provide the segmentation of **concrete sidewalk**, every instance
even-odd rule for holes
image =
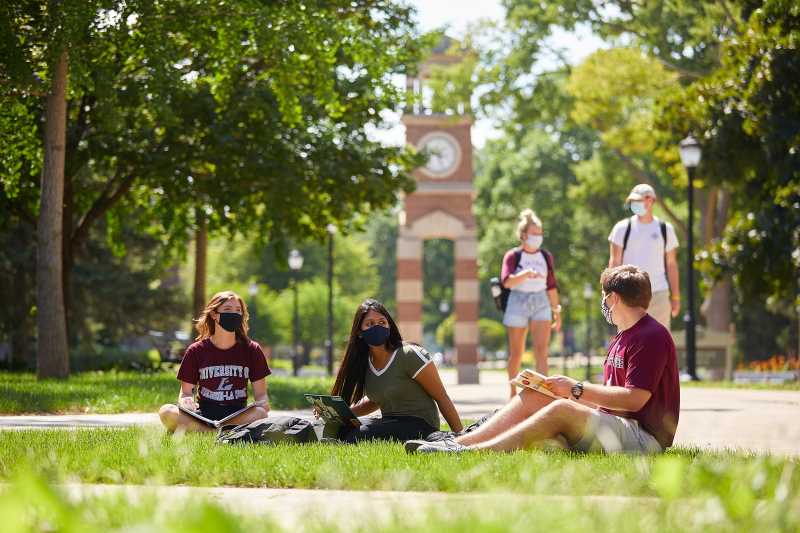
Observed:
[[[73,483],[58,486],[71,501],[76,502],[99,496],[119,496],[132,503],[140,502],[146,498],[155,498],[162,510],[166,506],[176,509],[197,505],[199,500],[213,503],[236,515],[261,516],[268,517],[288,531],[303,531],[318,521],[337,524],[348,524],[356,517],[361,517],[362,526],[367,524],[379,526],[396,522],[399,516],[408,525],[418,521],[421,527],[430,512],[458,515],[465,509],[483,509],[488,513],[502,509],[545,504],[561,504],[583,508],[590,506],[605,509],[623,510],[633,505],[658,505],[659,499],[653,497],[541,495],[497,492],[481,493],[460,493],[393,491],[363,491],[218,487],[161,486],[83,484]]]
[[[715,389],[684,386],[681,393],[681,414],[675,444],[683,446],[695,446],[706,450],[738,449],[756,452],[800,456],[800,392],[734,389]],[[508,391],[505,371],[482,371],[480,385],[457,385],[454,371],[444,370],[442,376],[448,391],[462,417],[474,420],[502,406],[507,399]],[[0,416],[0,429],[72,428],[93,427],[115,427],[159,423],[155,413],[126,413],[111,415],[86,415]],[[311,416],[310,410],[297,411],[271,411],[275,415]]]

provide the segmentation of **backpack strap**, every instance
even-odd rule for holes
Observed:
[[[515,261],[514,268],[516,269],[521,261],[522,254],[523,252],[522,248],[519,248],[515,250],[514,257]]]
[[[626,230],[624,236],[622,250],[623,256],[627,246],[627,244],[630,236],[633,217],[632,217],[627,220]]]
[[[664,266],[665,278],[666,276],[669,285],[669,280],[667,266],[667,252],[666,248],[667,244],[667,229],[666,222],[660,219],[660,229],[662,237],[664,248]]]
[[[541,249],[542,254],[544,258],[549,272],[553,272],[552,256],[549,251],[545,250],[546,249]]]

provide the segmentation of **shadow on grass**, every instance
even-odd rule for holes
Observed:
[[[179,385],[173,372],[138,374],[131,372],[91,372],[75,374],[64,380],[47,380],[37,381],[32,373],[20,373],[0,372],[0,414],[69,413],[90,413],[145,412],[153,411],[162,405],[176,401]],[[302,393],[325,393],[331,388],[330,378],[309,378],[269,377],[268,382],[271,404],[274,409],[291,409],[307,407]]]

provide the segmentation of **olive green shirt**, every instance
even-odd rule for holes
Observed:
[[[380,370],[376,370],[370,359],[366,373],[365,388],[365,395],[380,407],[383,416],[413,416],[421,418],[438,431],[440,425],[439,412],[435,402],[415,379],[422,369],[432,362],[430,355],[424,348],[411,344],[405,344],[392,354],[386,366]]]

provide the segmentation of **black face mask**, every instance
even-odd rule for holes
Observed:
[[[383,346],[389,338],[390,332],[389,328],[376,324],[360,333],[360,337],[370,346]]]
[[[241,314],[237,313],[224,312],[219,314],[219,325],[225,330],[230,332],[234,332],[242,325],[243,317]]]

